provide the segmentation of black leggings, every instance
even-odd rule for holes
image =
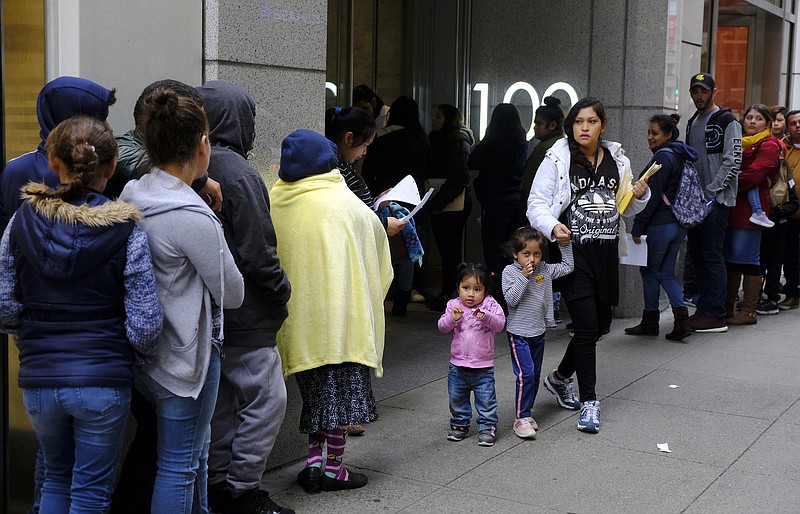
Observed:
[[[576,373],[579,387],[580,402],[597,400],[595,389],[596,381],[596,346],[599,336],[610,327],[611,319],[611,306],[600,302],[595,296],[589,296],[567,301],[567,305],[572,319],[574,334],[570,341],[557,371],[561,377],[569,377]]]

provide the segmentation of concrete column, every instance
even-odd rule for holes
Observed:
[[[327,37],[327,2],[323,0],[278,0],[270,2],[255,0],[205,0],[205,54],[204,79],[229,81],[245,87],[257,103],[256,138],[252,163],[262,174],[269,188],[277,179],[281,140],[295,129],[308,128],[322,133],[324,129],[326,53]],[[268,463],[268,467],[275,467],[305,456],[307,439],[297,431],[301,402],[294,378],[287,381],[289,396],[286,417]]]

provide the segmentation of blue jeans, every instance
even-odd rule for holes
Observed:
[[[642,279],[645,309],[649,311],[655,311],[659,309],[659,286],[663,287],[667,294],[672,307],[683,307],[684,305],[681,287],[675,276],[675,265],[678,252],[686,235],[686,230],[678,222],[668,224],[647,226],[647,236],[646,241],[648,254],[646,267],[641,267],[640,271]]]
[[[187,514],[199,512],[205,514],[209,513],[207,496],[208,468],[207,464],[211,431],[210,425],[216,402],[220,376],[220,356],[216,350],[212,350],[206,381],[196,400],[189,397],[181,397],[172,393],[142,372],[136,372],[136,387],[152,404],[156,412],[158,428],[158,466],[151,508],[152,513],[164,513]]]
[[[759,193],[759,188],[757,187],[748,191],[747,195],[749,204],[753,213],[764,213],[761,203]]]
[[[688,230],[688,249],[695,271],[699,297],[697,303],[698,311],[715,318],[724,319],[726,315],[724,305],[727,282],[727,275],[723,251],[729,212],[729,208],[715,202],[706,219],[698,225]]]
[[[124,433],[131,397],[131,389],[107,387],[51,387],[47,388],[27,388],[23,390],[23,400],[42,452],[45,469],[44,481],[41,489],[40,512],[94,513],[104,512],[108,509],[114,484],[116,464],[122,450]]]
[[[516,378],[515,385],[515,418],[524,418],[532,416],[532,409],[539,387],[545,342],[544,335],[532,337],[523,337],[515,335],[509,332],[508,336],[512,359],[512,368]]]
[[[451,414],[451,425],[457,427],[464,427],[469,428],[472,411],[470,400],[470,393],[474,394],[475,408],[478,414],[477,420],[478,432],[496,427],[498,423],[498,409],[495,386],[494,367],[486,368],[469,368],[450,364],[449,366],[448,384],[449,402]]]

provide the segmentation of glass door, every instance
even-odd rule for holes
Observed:
[[[40,142],[39,127],[35,109],[37,96],[45,81],[45,18],[43,1],[21,0],[1,0],[0,5],[2,9],[2,104],[3,168],[7,160],[35,149]],[[3,335],[0,361],[2,386],[3,422],[1,427],[3,448],[3,463],[9,466],[2,471],[2,486],[3,496],[0,510],[13,514],[26,512],[33,498],[33,473],[37,444],[23,405],[21,391],[17,386],[18,364],[19,360],[16,345]]]

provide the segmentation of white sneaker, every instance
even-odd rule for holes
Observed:
[[[536,437],[536,428],[531,424],[532,418],[516,418],[513,429],[516,435],[521,438],[526,439],[532,439]]]
[[[764,227],[769,228],[773,227],[776,224],[768,218],[763,211],[755,214],[755,212],[750,216],[749,221],[754,224]]]

